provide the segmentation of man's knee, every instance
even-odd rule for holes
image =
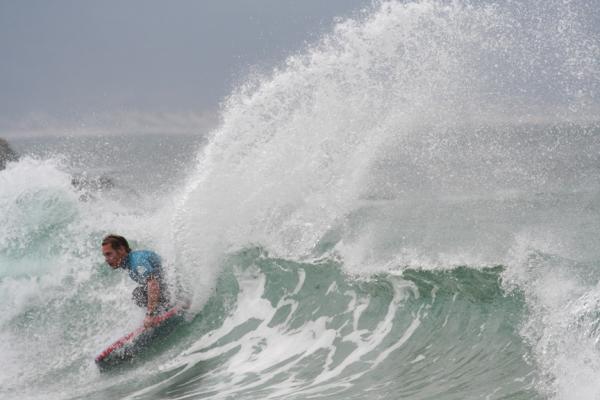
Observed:
[[[132,299],[134,300],[135,304],[139,306],[140,307],[146,307],[147,305],[147,290],[142,286],[138,286],[133,290],[132,295]]]

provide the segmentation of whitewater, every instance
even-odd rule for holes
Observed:
[[[251,74],[222,102],[219,127],[207,135],[175,135],[32,138],[11,141],[22,156],[0,172],[0,395],[4,399],[530,399],[600,399],[600,131],[598,97],[600,90],[600,39],[594,22],[598,15],[594,1],[381,1],[334,25],[329,33],[270,70]],[[130,299],[135,283],[103,262],[99,242],[108,232],[124,235],[136,249],[154,249],[163,257],[170,285],[193,300],[188,320],[160,344],[121,369],[100,373],[93,357],[116,338],[140,325],[145,315]]]

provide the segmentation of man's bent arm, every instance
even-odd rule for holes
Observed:
[[[150,316],[157,311],[160,297],[160,286],[158,280],[154,277],[150,277],[147,282],[148,292],[147,312]]]

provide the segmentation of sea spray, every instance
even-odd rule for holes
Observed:
[[[584,118],[582,93],[595,85],[592,61],[599,51],[592,41],[581,41],[587,31],[575,5],[556,2],[538,8],[542,4],[514,4],[424,1],[420,2],[382,2],[372,14],[338,23],[332,32],[300,54],[292,55],[269,75],[252,78],[227,99],[222,109],[222,122],[199,157],[197,173],[192,174],[175,216],[178,263],[186,267],[202,284],[197,292],[206,293],[218,272],[214,266],[227,249],[236,249],[257,242],[279,255],[298,259],[318,252],[323,236],[348,225],[348,215],[360,208],[363,198],[397,197],[398,192],[421,194],[412,201],[434,203],[441,196],[474,196],[479,189],[514,194],[530,188],[510,184],[511,176],[522,176],[525,183],[552,179],[542,176],[544,161],[532,166],[527,160],[536,156],[540,142],[521,148],[529,133],[509,125],[541,121],[552,125],[562,118]],[[554,150],[568,142],[568,127],[556,133]],[[377,169],[385,159],[394,160],[390,168]],[[545,23],[559,23],[572,29],[555,29]],[[486,260],[493,263],[497,252]],[[393,184],[398,190],[384,190]],[[472,170],[461,167],[469,162]]]
[[[588,218],[596,219],[598,129],[592,122],[597,103],[599,47],[584,4],[556,2],[524,2],[484,3],[423,1],[419,2],[382,2],[372,14],[338,23],[333,32],[301,54],[293,55],[269,75],[256,77],[228,98],[223,108],[222,123],[199,158],[197,175],[192,179],[175,220],[181,264],[200,266],[193,275],[207,287],[206,270],[212,271],[213,281],[220,254],[255,243],[284,258],[309,259],[327,254],[343,259],[346,270],[364,276],[401,265],[444,269],[454,265],[506,265],[519,270],[521,263],[512,264],[511,254],[524,238],[546,231],[542,237],[563,235],[562,248],[583,258],[594,257],[594,225],[586,225],[587,236],[576,232]],[[537,297],[527,297],[535,314]],[[545,365],[546,352],[539,351],[540,365]],[[529,294],[527,279],[520,283]]]

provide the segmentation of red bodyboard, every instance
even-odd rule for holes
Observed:
[[[183,307],[177,306],[170,309],[164,313],[156,317],[156,325],[148,328],[140,327],[134,331],[122,337],[113,343],[100,353],[95,359],[96,364],[102,367],[121,362],[132,358],[134,354],[148,345],[150,341],[162,334],[167,334],[171,331],[165,331],[163,328],[171,322],[181,319],[182,321]]]

